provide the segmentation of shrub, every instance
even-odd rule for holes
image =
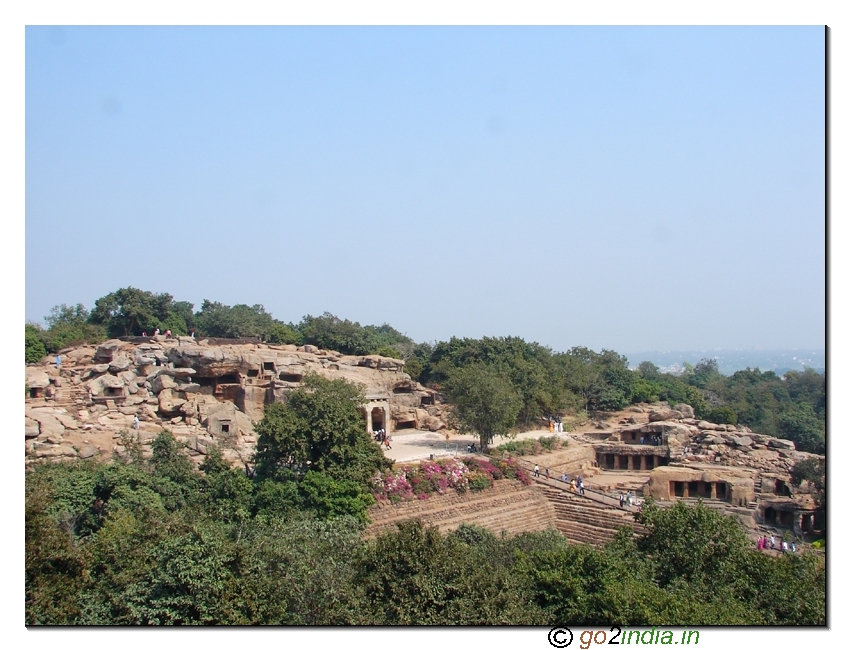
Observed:
[[[541,446],[545,451],[553,451],[561,446],[559,443],[560,439],[556,436],[549,437],[542,437],[538,440]]]
[[[493,480],[489,474],[479,471],[471,471],[468,476],[468,481],[469,489],[474,491],[486,489],[492,486]]]
[[[566,447],[569,442],[556,436],[550,436],[537,439],[514,440],[503,444],[491,450],[491,454],[496,457],[538,455],[544,452],[549,452]]]

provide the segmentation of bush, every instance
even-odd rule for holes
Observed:
[[[42,340],[40,328],[34,325],[26,324],[25,331],[25,363],[39,363],[43,357],[48,353]]]
[[[554,451],[565,447],[569,442],[556,436],[538,438],[536,439],[515,440],[503,444],[491,450],[491,454],[495,457],[539,455],[541,453]]]
[[[479,471],[471,471],[468,476],[468,481],[469,489],[474,491],[486,489],[492,486],[493,480],[490,475]]]
[[[721,406],[713,409],[707,413],[706,418],[707,420],[716,424],[729,424],[736,425],[738,421],[738,417],[735,411],[731,407],[725,406]]]

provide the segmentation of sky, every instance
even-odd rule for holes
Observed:
[[[620,350],[823,348],[825,344],[825,39],[823,26],[771,27],[342,26],[288,27],[27,26],[26,39],[26,319],[39,322],[58,303],[87,305],[119,287],[132,286],[190,301],[199,309],[203,300],[264,305],[277,319],[298,322],[304,314],[332,313],[365,324],[388,323],[418,341],[515,335],[564,351],[575,345]]]

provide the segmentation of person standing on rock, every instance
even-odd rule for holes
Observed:
[[[133,422],[133,426],[132,424],[134,430],[138,430],[140,425],[140,421],[138,415],[136,415],[135,414]]]
[[[539,465],[535,464],[534,469],[534,473],[535,477],[539,477],[540,473],[539,469]]]
[[[61,355],[57,354],[55,360],[55,366],[57,370],[61,369]]]
[[[548,466],[545,470],[545,475],[548,480],[550,477],[550,472]]]

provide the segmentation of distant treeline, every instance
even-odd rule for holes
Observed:
[[[681,374],[662,373],[656,365],[646,360],[631,371],[627,358],[611,350],[594,351],[580,346],[561,353],[517,337],[448,340],[434,344],[417,343],[388,324],[363,326],[326,312],[320,316],[304,316],[298,324],[276,320],[260,305],[225,305],[205,299],[197,313],[191,303],[176,301],[168,294],[157,294],[127,287],[98,299],[90,312],[83,305],[54,307],[46,321],[47,327],[26,323],[26,362],[38,362],[44,355],[74,344],[99,342],[109,337],[128,336],[170,329],[173,335],[185,335],[194,330],[196,337],[257,337],[272,344],[308,344],[349,354],[379,354],[405,360],[405,371],[422,384],[450,389],[462,369],[481,367],[498,374],[505,386],[498,386],[519,404],[516,414],[509,413],[514,427],[528,428],[539,425],[541,418],[584,411],[591,413],[619,410],[633,403],[662,401],[691,404],[698,417],[717,423],[744,424],[757,432],[794,440],[799,449],[820,453],[824,451],[826,404],[825,375],[810,369],[780,375],[749,368],[724,377],[718,370],[716,359],[705,359],[694,366],[687,364]]]
[[[627,527],[604,549],[572,544],[554,530],[505,538],[468,524],[447,535],[412,521],[369,542],[361,539],[376,478],[391,465],[363,429],[357,406],[363,389],[340,380],[331,382],[314,376],[285,404],[271,404],[259,426],[258,453],[251,473],[232,468],[214,448],[197,470],[170,432],[162,432],[153,442],[149,459],[131,438],[122,441],[128,453],[125,462],[39,463],[26,472],[26,625],[69,625],[197,624],[202,625],[556,625],[604,623],[612,625],[825,625],[825,569],[823,556],[807,553],[771,557],[754,549],[739,521],[702,506],[660,509],[649,502],[638,519],[647,531],[636,539]]]

